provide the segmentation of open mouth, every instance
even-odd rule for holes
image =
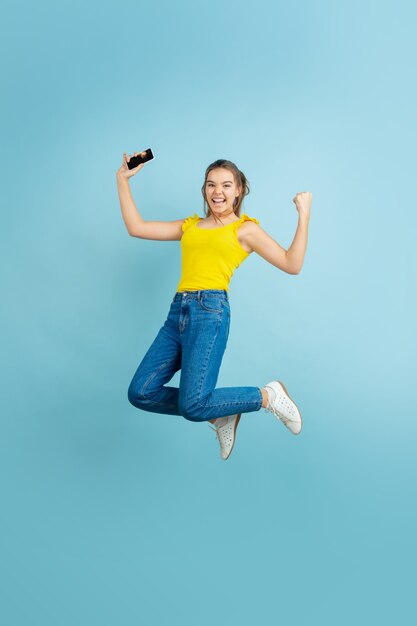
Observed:
[[[219,200],[213,199],[213,203],[217,206],[220,206],[225,203],[225,200]]]

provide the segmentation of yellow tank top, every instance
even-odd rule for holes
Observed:
[[[250,254],[238,242],[237,231],[240,225],[245,221],[249,220],[259,224],[259,220],[243,214],[239,220],[223,226],[211,229],[201,228],[196,225],[202,218],[195,214],[186,219],[182,226],[183,234],[181,239],[182,259],[182,272],[180,281],[177,288],[178,292],[206,289],[223,289],[228,291],[230,279],[237,268]]]

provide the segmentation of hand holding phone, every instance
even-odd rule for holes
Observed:
[[[131,157],[129,162],[127,164],[129,169],[132,169],[136,167],[140,164],[146,163],[147,161],[151,160],[155,157],[154,156],[151,149],[150,148],[146,150],[145,150],[140,153],[135,152],[133,157]]]
[[[117,176],[123,178],[128,179],[136,174],[143,166],[146,162],[154,158],[151,148],[146,150],[141,152],[142,153],[135,152],[133,157],[131,157],[125,154],[124,152],[122,165],[117,172]]]

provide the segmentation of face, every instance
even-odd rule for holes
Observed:
[[[208,204],[213,214],[220,217],[228,214],[233,211],[234,202],[236,197],[241,193],[235,182],[233,173],[224,168],[217,168],[210,171],[207,177],[205,188],[205,192]]]

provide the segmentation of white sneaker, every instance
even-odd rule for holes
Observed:
[[[300,434],[302,427],[302,421],[300,413],[297,407],[290,397],[282,382],[278,381],[273,381],[264,386],[266,387],[268,394],[268,405],[264,409],[272,413],[294,434]]]
[[[231,453],[234,445],[237,426],[240,420],[241,414],[236,414],[230,416],[222,417],[216,419],[214,426],[209,423],[209,426],[216,432],[216,436],[220,444],[220,455],[223,460],[227,460]]]

